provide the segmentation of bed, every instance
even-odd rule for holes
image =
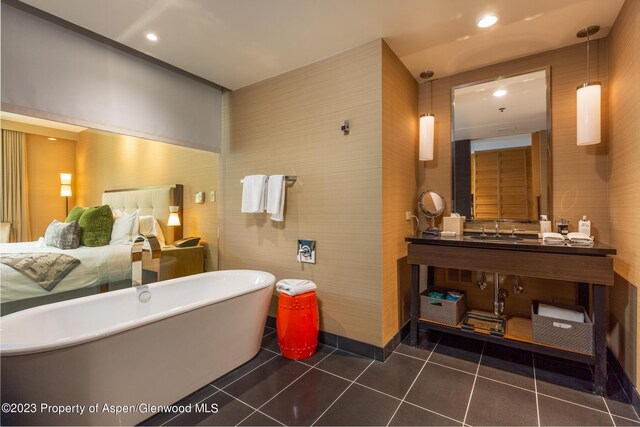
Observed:
[[[127,287],[131,285],[131,244],[110,245],[95,247],[80,246],[76,249],[65,250],[42,245],[37,242],[0,243],[0,254],[31,253],[62,253],[78,259],[81,263],[72,270],[50,291],[44,289],[34,281],[6,264],[0,264],[0,298],[2,315],[28,307]],[[140,215],[151,215],[156,218],[166,238],[170,241],[181,237],[181,227],[168,227],[169,206],[182,206],[182,185],[159,186],[120,190],[108,190],[102,194],[102,204],[107,204],[115,211],[117,210],[129,214],[138,210]]]

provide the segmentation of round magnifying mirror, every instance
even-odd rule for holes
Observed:
[[[435,218],[441,215],[444,211],[446,205],[445,200],[441,195],[434,191],[429,190],[420,194],[418,201],[418,206],[421,212],[427,217],[431,219],[431,226],[422,232],[423,234],[434,235],[439,235],[439,230],[435,225]]]

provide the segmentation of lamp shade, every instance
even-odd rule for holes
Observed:
[[[430,114],[428,115],[424,115],[420,117],[419,128],[419,161],[428,161],[433,160],[434,142],[435,119],[434,115]]]
[[[169,226],[179,226],[181,225],[179,216],[178,212],[179,210],[179,206],[169,206],[170,213],[167,224]]]
[[[61,184],[65,185],[69,185],[71,184],[72,174],[70,173],[60,173],[60,178]]]
[[[72,195],[72,193],[71,186],[67,184],[63,184],[61,185],[60,196],[65,197],[71,197]]]
[[[601,143],[601,86],[599,82],[594,83],[588,83],[578,87],[577,92],[577,145],[589,145]]]

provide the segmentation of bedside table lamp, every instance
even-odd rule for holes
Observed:
[[[60,173],[60,179],[61,183],[60,196],[65,198],[65,206],[66,210],[65,219],[68,215],[69,212],[68,207],[68,198],[72,196],[71,183],[72,174],[68,173]]]
[[[170,212],[169,217],[167,223],[168,226],[173,228],[173,240],[180,239],[182,238],[182,230],[180,218],[179,213],[179,206],[169,206],[169,210]]]

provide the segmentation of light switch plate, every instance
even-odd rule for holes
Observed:
[[[210,202],[213,203],[216,201],[216,192],[212,190],[211,192],[210,190]]]
[[[316,242],[312,240],[298,240],[297,259],[298,262],[307,263],[316,263]]]

